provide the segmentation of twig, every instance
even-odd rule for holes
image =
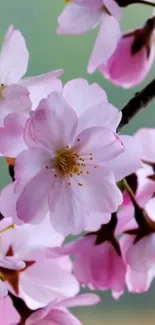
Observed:
[[[121,111],[122,113],[122,119],[119,125],[118,130],[119,130],[124,126],[128,124],[134,116],[145,108],[155,97],[155,79],[153,79],[144,89],[137,93],[135,95],[122,109]]]
[[[31,315],[33,311],[28,308],[23,300],[19,298],[14,296],[13,294],[9,292],[9,295],[12,300],[14,306],[21,317],[21,319],[18,325],[24,325],[27,318]]]

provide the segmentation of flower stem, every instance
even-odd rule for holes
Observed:
[[[143,4],[148,6],[155,7],[155,3],[146,1],[144,0],[145,1],[141,0],[137,0],[133,3],[136,4]]]
[[[118,127],[118,131],[119,130],[130,122],[135,115],[136,115],[146,107],[155,97],[155,79],[153,79],[146,87],[139,92],[135,94],[135,96],[123,107],[121,111],[122,113],[122,119]]]

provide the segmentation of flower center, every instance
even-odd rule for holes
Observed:
[[[64,176],[68,176],[73,173],[75,173],[77,174],[81,172],[79,166],[80,168],[80,164],[78,164],[79,156],[72,148],[67,147],[58,151],[54,160],[54,166],[56,169],[59,175]]]

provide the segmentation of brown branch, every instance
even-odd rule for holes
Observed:
[[[122,119],[119,125],[118,130],[119,130],[130,122],[132,118],[145,108],[155,97],[155,79],[153,79],[144,89],[137,93],[135,95],[122,109],[121,111],[122,113]]]
[[[31,315],[33,311],[28,308],[25,303],[21,298],[15,296],[11,293],[9,291],[9,295],[12,300],[14,306],[17,311],[21,317],[21,319],[18,325],[24,325],[27,318]]]

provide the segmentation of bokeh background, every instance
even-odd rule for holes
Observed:
[[[27,73],[28,76],[44,73],[50,70],[64,68],[64,74],[62,78],[64,82],[79,77],[87,78],[91,82],[98,82],[106,91],[111,102],[118,108],[122,108],[128,100],[154,76],[155,70],[154,65],[148,77],[138,88],[127,90],[122,89],[111,84],[98,73],[91,75],[87,75],[86,70],[87,61],[93,45],[96,35],[96,30],[92,31],[84,35],[76,36],[64,36],[56,35],[57,17],[61,12],[65,4],[63,0],[0,0],[0,42],[2,42],[4,34],[10,24],[14,24],[23,34],[26,40],[30,55],[29,67]],[[75,312],[85,325],[103,324],[110,325],[116,324],[123,325],[155,324],[155,313],[154,309],[155,301],[155,285],[149,292],[141,295],[132,295],[127,293],[116,302],[111,297],[111,293],[102,293],[103,302],[99,306],[81,309]],[[148,7],[140,5],[135,5],[122,11],[122,18],[121,23],[123,31],[142,25],[147,18],[152,14],[152,10]],[[129,134],[134,133],[139,127],[150,126],[155,126],[155,102],[152,102],[149,106],[132,121],[123,131]],[[6,163],[1,160],[0,165],[0,187],[2,188],[9,180]]]

